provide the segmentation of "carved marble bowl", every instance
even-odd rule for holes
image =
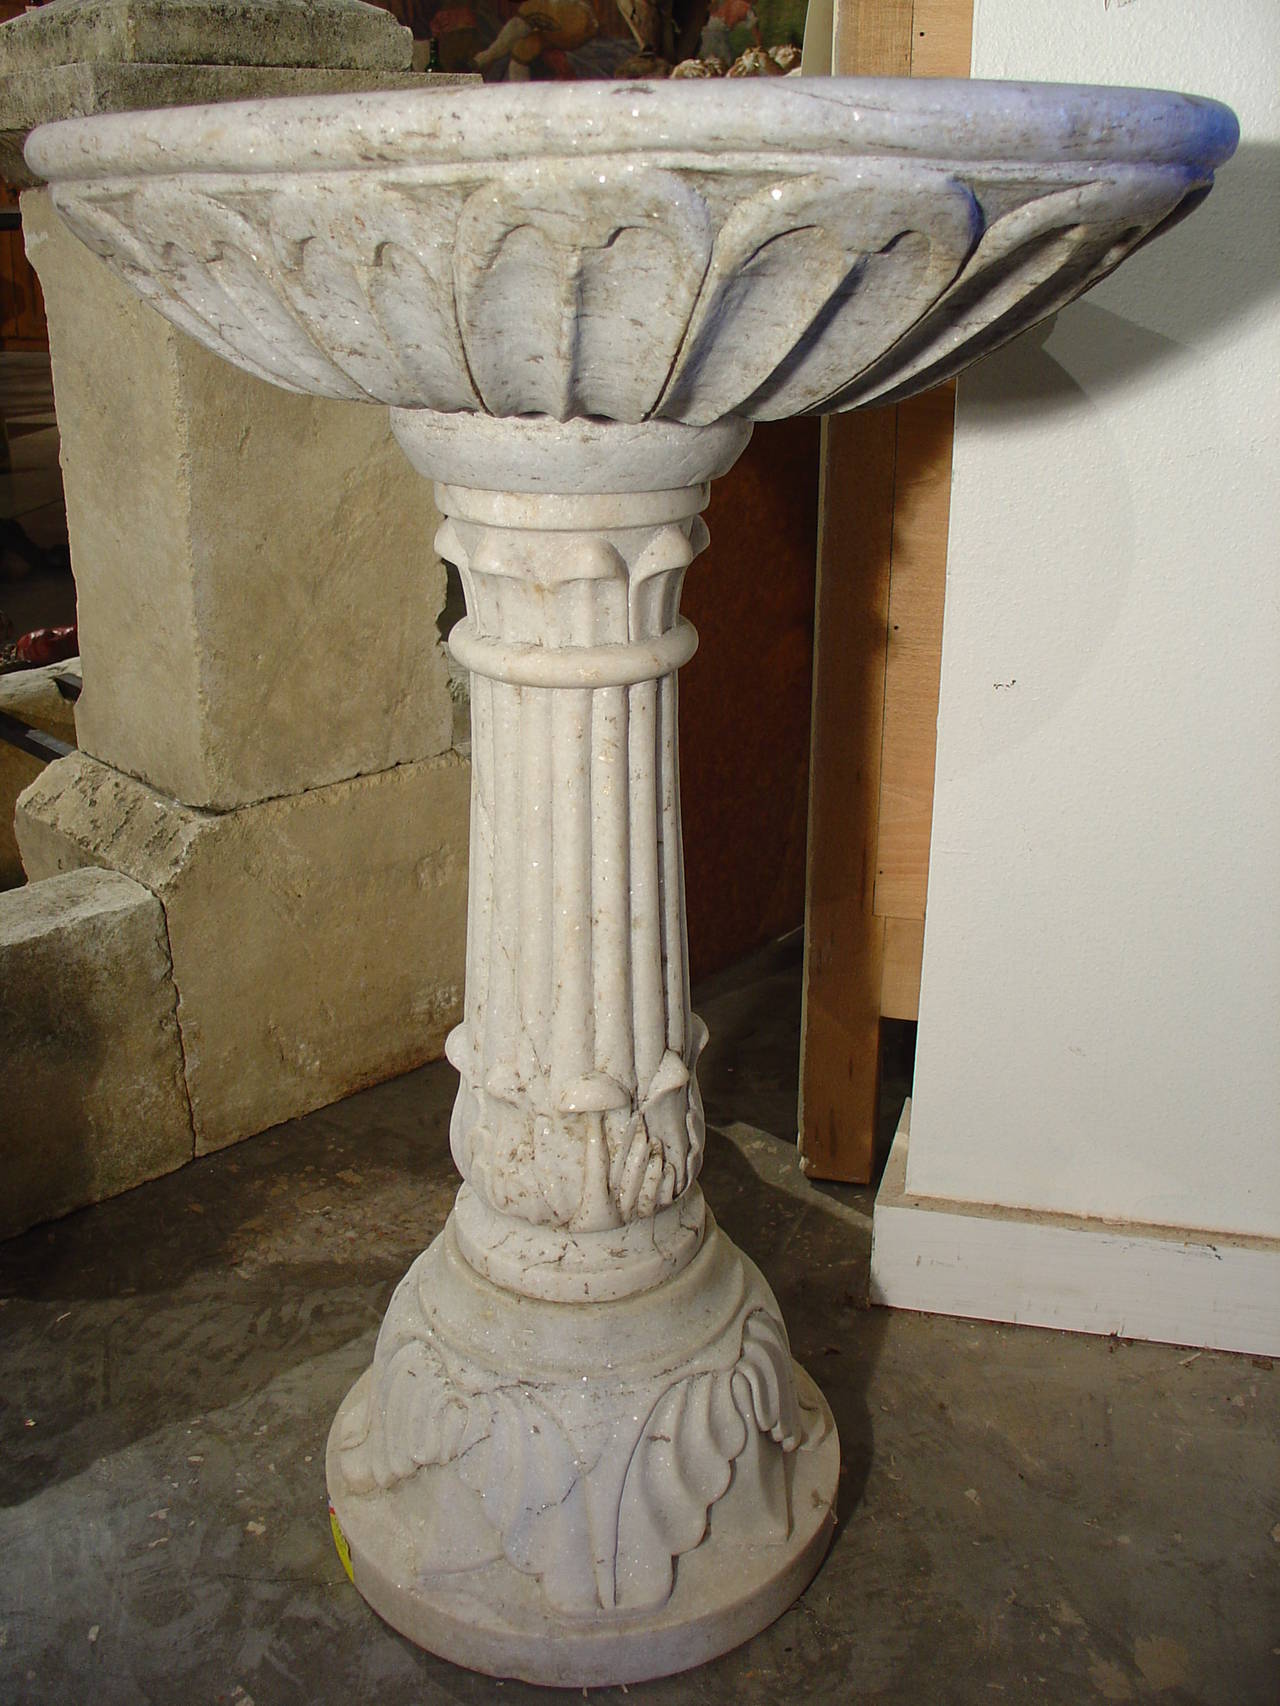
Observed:
[[[1217,103],[1173,94],[1036,85],[795,79],[760,81],[544,85],[285,100],[92,118],[36,132],[28,153],[70,226],[176,324],[241,367],[292,390],[434,411],[707,424],[731,414],[755,421],[850,408],[923,390],[1064,304],[1202,196],[1237,137],[1234,115]]]
[[[696,641],[678,612],[682,578],[708,537],[699,512],[759,419],[855,407],[925,388],[1066,302],[1201,197],[1237,138],[1234,118],[1217,104],[1174,95],[1005,85],[781,80],[540,86],[268,102],[73,121],[32,135],[27,154],[71,226],[178,326],[250,373],[301,392],[391,405],[394,430],[446,516],[436,547],[460,568],[469,610],[450,642],[473,678],[471,851],[465,1012],[447,1047],[461,1081],[450,1137],[464,1183],[446,1227],[397,1288],[369,1368],[339,1408],[326,1457],[333,1522],[356,1585],[385,1619],[433,1651],[493,1673],[549,1683],[623,1683],[683,1668],[738,1643],[780,1614],[816,1571],[832,1532],[840,1453],[832,1413],[792,1356],[768,1282],[714,1224],[698,1186],[705,1132],[695,1068],[707,1032],[690,1008],[677,763],[676,672]]]

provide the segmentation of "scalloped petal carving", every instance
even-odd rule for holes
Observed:
[[[711,213],[699,193],[674,173],[603,159],[597,163],[511,169],[472,195],[459,219],[455,271],[458,311],[470,368],[486,409],[496,415],[539,413],[563,420],[578,415],[643,420],[657,399],[691,314],[711,249]]]
[[[304,374],[286,373],[274,350],[256,351],[226,337],[226,322],[238,316],[238,310],[223,298],[221,324],[216,317],[219,305],[215,281],[185,252],[176,232],[165,226],[153,231],[150,207],[152,185],[124,189],[95,187],[80,195],[56,185],[52,191],[55,205],[74,233],[104,260],[158,312],[193,339],[258,378],[296,392],[313,391]],[[320,387],[319,395],[333,395],[331,388]]]
[[[357,174],[325,181],[322,196],[242,182],[213,190],[162,178],[123,190],[91,186],[75,193],[54,189],[59,210],[85,242],[108,261],[164,316],[199,342],[258,377],[291,390],[338,399],[390,402],[409,407],[473,410],[480,406],[469,376],[453,308],[453,236],[465,191],[442,186],[371,184]]]
[[[275,256],[267,214],[267,196],[223,195],[185,180],[157,179],[121,196],[88,190],[76,209],[112,244],[116,262],[136,284],[136,269],[143,271],[154,287],[149,299],[165,316],[210,348],[270,382],[304,392],[345,400],[367,400],[369,394],[347,377],[289,303],[285,269]]]
[[[730,412],[774,418],[810,408],[848,375],[871,361],[926,310],[953,279],[976,242],[982,225],[972,193],[949,172],[936,168],[890,160],[837,162],[801,177],[782,177],[734,205],[717,235],[707,277],[685,343],[657,413],[704,425]]]
[[[302,393],[440,410],[708,424],[730,413],[762,420],[897,399],[936,384],[1073,299],[1205,192],[1212,175],[1198,164],[1017,165],[875,157],[779,158],[734,160],[713,180],[701,165],[662,166],[623,156],[484,163],[463,175],[438,162],[295,174],[113,178],[54,185],[54,202],[77,234],[175,325],[257,377]]]
[[[1110,168],[1105,177],[1086,184],[1075,183],[1029,200],[1015,199],[1012,209],[993,220],[966,267],[907,336],[858,377],[824,399],[822,410],[848,410],[871,402],[896,400],[941,382],[1067,304],[1111,270],[1202,183],[1201,175],[1182,168],[1128,170]],[[1001,185],[996,195],[1010,200],[1013,186]],[[1022,185],[1022,196],[1033,194],[1032,186]]]
[[[281,269],[281,283],[295,312],[315,333],[340,368],[369,396],[408,407],[474,411],[480,405],[469,375],[454,310],[453,281],[454,237],[467,191],[442,184],[387,181],[372,185],[358,174],[326,179],[323,198],[299,198],[286,191],[271,198],[270,236],[276,252],[291,263]]]

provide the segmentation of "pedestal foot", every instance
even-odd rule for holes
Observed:
[[[831,1414],[814,1384],[791,1360],[777,1305],[754,1265],[708,1220],[708,1236],[688,1267],[648,1292],[589,1308],[517,1296],[478,1275],[460,1255],[452,1222],[410,1270],[388,1310],[372,1366],[342,1404],[329,1439],[327,1470],[331,1502],[350,1550],[354,1584],[383,1618],[419,1645],[470,1668],[544,1684],[601,1685],[640,1680],[688,1668],[735,1646],[779,1616],[815,1573],[831,1537],[840,1451]]]

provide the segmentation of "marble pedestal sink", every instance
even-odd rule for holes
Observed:
[[[792,1360],[778,1307],[762,1275],[716,1228],[697,1185],[705,1137],[695,1069],[706,1034],[689,1003],[676,746],[676,672],[696,643],[678,611],[682,577],[704,544],[708,482],[734,462],[756,420],[857,407],[924,389],[1068,301],[1203,196],[1237,138],[1233,117],[1211,101],[1154,93],[1002,85],[781,80],[770,82],[546,86],[286,101],[76,120],[34,133],[27,154],[70,226],[171,320],[242,368],[293,390],[390,405],[396,435],[447,517],[436,546],[461,569],[469,608],[451,643],[473,678],[473,795],[465,1016],[448,1047],[461,1081],[450,1134],[463,1185],[448,1224],[394,1293],[370,1367],[341,1406],[328,1446],[329,1495],[358,1589],[411,1639],[466,1665],[547,1683],[615,1683],[666,1673],[723,1651],[779,1615],[815,1572],[832,1532],[839,1444],[823,1397]]]

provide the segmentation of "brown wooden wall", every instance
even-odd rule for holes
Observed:
[[[712,542],[688,571],[682,607],[700,634],[699,650],[680,675],[680,748],[691,966],[696,979],[803,922],[814,583],[816,559],[820,423],[814,419],[760,424],[735,468],[715,483],[706,517]]]
[[[48,336],[43,299],[36,276],[26,257],[21,230],[16,228],[0,229],[0,349],[23,350],[40,350],[48,348]],[[0,214],[11,216],[18,213],[17,191],[0,182]],[[6,216],[3,224],[9,227],[10,219]]]

